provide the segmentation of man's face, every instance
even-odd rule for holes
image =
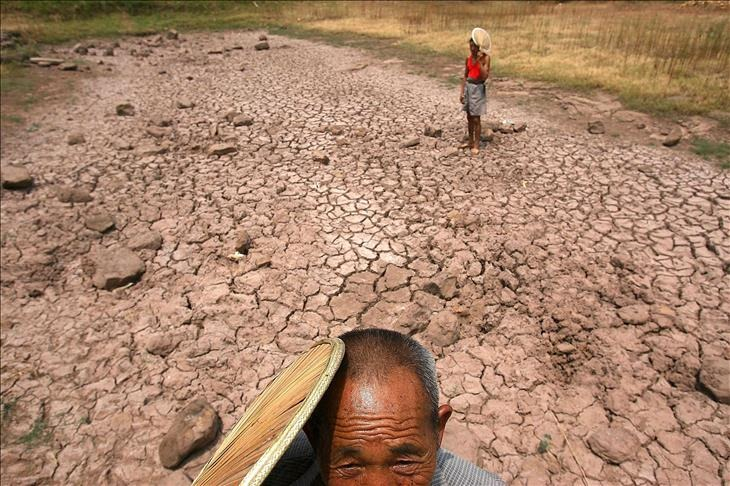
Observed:
[[[479,47],[475,44],[473,40],[470,40],[469,43],[470,51],[473,57],[477,55],[479,51]]]
[[[429,401],[414,373],[402,368],[395,368],[384,381],[361,379],[354,382],[343,378],[336,380],[329,391],[323,409],[325,426],[315,444],[319,456],[322,479],[329,486],[362,485],[394,486],[399,485],[429,485],[435,470],[437,453],[445,424],[451,413],[450,407],[442,406],[439,410],[439,424],[434,427],[429,409]]]

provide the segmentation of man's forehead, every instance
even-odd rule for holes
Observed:
[[[350,413],[355,412],[361,412],[365,413],[409,411],[424,409],[427,402],[424,390],[414,373],[404,368],[396,368],[383,375],[369,375],[352,378],[346,377],[342,387],[342,391],[339,401],[338,412]]]

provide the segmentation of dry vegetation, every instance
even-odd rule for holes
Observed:
[[[730,5],[726,2],[361,2],[199,2],[121,1],[17,2],[7,1],[2,4],[2,29],[18,30],[34,42],[60,42],[85,37],[140,33],[169,27],[194,30],[261,27],[282,28],[293,34],[359,35],[389,40],[398,48],[418,53],[428,64],[428,53],[446,55],[457,61],[465,55],[468,32],[476,24],[485,27],[492,35],[495,74],[542,80],[573,88],[601,88],[616,94],[630,107],[656,113],[675,114],[705,114],[730,124]]]
[[[567,3],[547,2],[533,3],[521,2],[465,3],[360,2],[340,3],[295,4],[281,10],[282,21],[321,31],[356,33],[396,39],[407,47],[424,48],[456,57],[464,56],[469,29],[477,25],[485,27],[492,35],[494,64],[497,75],[514,75],[554,82],[572,87],[603,88],[615,93],[633,107],[662,112],[706,113],[730,110],[730,10],[724,4],[696,5],[659,2],[573,2]]]

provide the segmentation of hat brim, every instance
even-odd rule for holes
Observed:
[[[277,376],[250,405],[194,481],[192,486],[220,484],[220,477],[226,477],[226,484],[235,484],[255,486],[261,485],[302,429],[331,383],[343,359],[345,347],[341,339],[331,338],[316,343]],[[267,428],[261,424],[270,419],[291,403],[281,421],[273,426]],[[250,453],[236,455],[236,446],[243,447]]]
[[[482,51],[489,52],[491,48],[491,40],[489,35],[487,31],[481,28],[476,27],[472,31],[471,35],[471,39]]]

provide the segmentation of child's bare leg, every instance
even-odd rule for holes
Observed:
[[[474,135],[474,142],[473,147],[478,149],[480,145],[481,139],[481,120],[479,116],[475,116],[477,117],[473,117],[474,123],[474,129],[473,127]]]
[[[473,140],[474,128],[473,117],[467,114],[468,134],[469,139],[468,141],[468,145],[464,145],[463,148],[469,148],[473,146]]]
[[[481,121],[479,116],[472,117],[473,123],[473,137],[471,147],[471,153],[476,156],[479,152],[479,148],[481,139]]]

